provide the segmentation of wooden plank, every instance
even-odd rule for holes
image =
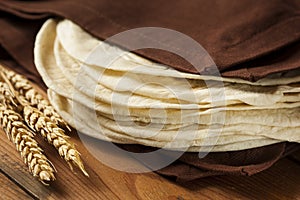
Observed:
[[[174,183],[154,173],[140,174],[130,174],[112,169],[97,160],[93,156],[85,147],[81,142],[77,135],[72,135],[72,140],[76,142],[78,148],[81,152],[91,178],[86,178],[80,173],[71,173],[68,167],[57,154],[54,149],[45,144],[43,146],[49,157],[58,170],[57,179],[50,187],[44,186],[30,176],[15,150],[13,146],[2,133],[0,136],[0,145],[5,148],[0,148],[0,166],[2,170],[29,191],[33,195],[38,198],[45,199],[86,199],[186,199],[238,199],[300,199],[300,166],[287,159],[282,160],[269,170],[251,177],[216,177],[199,180],[192,183],[182,185]],[[92,145],[100,151],[103,143],[99,142],[98,146]],[[104,154],[112,157],[113,155],[104,150]],[[137,162],[133,159],[132,162]]]
[[[2,132],[0,139],[0,145],[6,148],[1,148],[0,153],[0,166],[2,170],[18,183],[28,190],[32,195],[38,198],[64,198],[66,199],[76,195],[79,197],[86,198],[106,197],[105,199],[117,197],[113,193],[108,191],[111,190],[104,184],[98,176],[94,174],[90,179],[86,178],[81,173],[76,174],[72,173],[66,164],[57,154],[54,148],[50,147],[44,143],[42,146],[48,156],[55,166],[58,172],[57,176],[57,180],[49,187],[45,186],[40,183],[29,174],[26,167],[21,160],[19,155],[16,151],[14,145],[11,144],[4,135]],[[93,174],[92,170],[90,174]],[[96,183],[97,187],[94,187]]]
[[[32,199],[30,196],[14,183],[9,179],[2,173],[0,173],[0,185],[1,185],[0,189],[0,193],[1,199],[6,200],[12,199],[16,199],[16,196],[18,199],[27,200]]]

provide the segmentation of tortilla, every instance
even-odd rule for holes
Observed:
[[[128,54],[120,58],[113,64],[113,68],[107,69],[100,64],[96,66],[82,58],[100,42],[106,45],[107,51],[123,51],[117,47],[111,46],[93,38],[71,23],[65,20],[59,23],[53,20],[48,20],[43,26],[37,36],[34,50],[36,67],[49,89],[48,94],[50,100],[53,105],[66,121],[75,126],[75,119],[79,121],[76,128],[86,134],[99,139],[120,143],[133,144],[139,144],[161,148],[165,147],[169,149],[176,150],[187,148],[191,151],[213,148],[213,151],[228,151],[252,148],[284,141],[300,142],[300,135],[296,133],[300,130],[300,103],[299,99],[300,93],[299,83],[295,81],[299,76],[288,76],[284,78],[269,77],[258,84],[254,84],[237,80],[212,78],[208,76],[197,75],[186,78],[184,73],[176,71],[177,76],[174,69],[147,61],[149,65],[143,63],[144,59],[134,55]],[[278,85],[272,84],[277,78],[279,82],[284,79],[286,84]],[[79,75],[81,65],[85,65],[87,70]],[[142,65],[142,71],[136,71],[134,65]],[[214,80],[207,87],[205,80]],[[97,79],[98,72],[102,73],[102,79]],[[217,99],[211,99],[216,94],[220,94]],[[171,72],[170,77],[162,73]],[[70,34],[67,39],[65,34]],[[228,81],[223,83],[219,80]]]
[[[102,126],[96,126],[92,123],[93,119],[86,120],[85,109],[86,107],[83,106],[80,113],[74,117],[74,111],[66,109],[72,109],[72,106],[66,104],[67,99],[63,99],[66,101],[59,102],[55,101],[58,99],[49,99],[55,108],[68,123],[77,128],[77,130],[92,137],[103,140],[117,143],[128,144],[140,144],[153,147],[164,148],[171,150],[185,150],[189,152],[205,151],[210,150],[213,152],[218,151],[229,151],[240,150],[258,147],[262,145],[267,145],[281,142],[282,141],[266,138],[262,140],[260,136],[259,139],[252,139],[247,141],[243,141],[235,142],[223,145],[215,145],[216,143],[215,139],[185,142],[181,140],[177,140],[170,142],[151,140],[143,138],[136,138],[115,132]],[[74,119],[80,121],[75,124]],[[237,137],[232,140],[238,139],[238,135]],[[90,113],[88,109],[87,113]],[[210,143],[213,146],[209,146]]]
[[[64,48],[68,53],[68,54],[82,62],[90,65],[94,65],[98,67],[103,68],[98,62],[94,63],[92,59],[87,59],[92,51],[98,46],[104,47],[105,51],[114,55],[119,51],[123,56],[110,66],[110,70],[111,69],[118,71],[132,72],[158,76],[175,77],[191,79],[212,80],[216,80],[225,82],[240,83],[244,83],[250,85],[261,85],[265,86],[270,85],[279,85],[300,82],[300,70],[295,70],[285,73],[273,74],[265,78],[261,79],[256,82],[251,82],[240,79],[227,78],[212,76],[205,76],[180,72],[177,71],[167,66],[152,62],[139,56],[125,51],[117,46],[113,46],[109,44],[99,40],[95,38],[86,32],[77,25],[70,21],[65,19],[66,20],[60,21],[57,27],[57,31],[58,37]]]
[[[97,115],[90,109],[81,104],[75,103],[65,98],[58,95],[52,94],[50,99],[53,105],[61,110],[65,110],[62,105],[68,105],[72,103],[72,110],[67,110],[67,112],[72,113],[75,118],[79,118],[91,124],[90,127],[97,127],[98,125],[102,128],[111,130],[115,133],[124,134],[132,137],[133,138],[146,138],[157,141],[171,141],[175,138],[183,142],[188,141],[196,142],[198,140],[202,140],[209,137],[215,137],[215,133],[223,137],[228,135],[227,140],[242,140],[242,138],[252,139],[256,139],[257,136],[261,136],[278,140],[295,142],[300,141],[300,135],[296,133],[300,130],[300,126],[294,127],[283,127],[252,124],[240,124],[220,126],[220,131],[212,127],[214,126],[192,124],[191,126],[177,127],[177,130],[171,129],[165,130],[161,128],[165,125],[163,124],[151,124],[151,126],[142,126],[132,123],[120,123],[105,117],[101,115]],[[67,106],[67,109],[71,109],[71,106]],[[221,141],[217,141],[222,145]],[[99,119],[94,119],[96,117]]]

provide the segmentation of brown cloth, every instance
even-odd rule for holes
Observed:
[[[23,47],[32,39],[32,33],[37,31],[38,22],[45,17],[56,16],[67,18],[73,21],[98,38],[105,39],[113,35],[129,29],[140,27],[160,27],[172,29],[186,34],[201,44],[208,52],[214,60],[223,76],[232,77],[238,77],[254,81],[271,73],[300,68],[300,44],[296,42],[300,40],[300,0],[270,0],[266,1],[240,0],[179,0],[175,2],[170,0],[158,0],[144,1],[132,0],[122,1],[100,0],[82,0],[21,1],[9,1],[1,0],[0,9],[5,13],[9,13],[27,20],[23,22],[16,18],[8,22],[14,27],[6,27],[7,23],[2,21],[1,38],[5,35],[7,42],[1,41],[4,47],[9,49]],[[135,51],[148,58],[171,66],[179,70],[194,73],[198,73],[196,69],[180,57],[164,51],[149,49]],[[21,34],[24,29],[31,30],[22,36],[23,40],[18,42],[12,39],[13,35],[7,35],[11,31]],[[19,51],[13,55],[20,58],[29,54]],[[166,44],[171,46],[173,43],[164,38]],[[141,38],[143,40],[147,40],[146,36]],[[129,44],[119,44],[125,46]]]
[[[300,144],[286,143],[275,144],[271,145],[247,150],[227,152],[216,152],[210,153],[200,160],[197,153],[185,153],[176,161],[170,165],[156,172],[162,175],[174,178],[179,182],[184,182],[191,181],[210,176],[223,175],[245,175],[249,176],[267,169],[280,159],[299,149],[300,149]],[[155,148],[141,146],[139,145],[118,145],[122,148],[132,152],[144,153],[156,150]],[[165,153],[160,153],[161,157],[157,156],[156,160],[163,159],[167,156],[171,156],[172,152],[165,151]],[[150,165],[146,163],[146,167]]]
[[[221,72],[222,76],[243,78],[252,81],[257,80],[269,74],[300,68],[300,0],[274,0],[264,1],[242,0],[191,0],[187,1],[181,0],[176,1],[158,0],[147,1],[129,0],[125,1],[91,0],[82,1],[78,0],[20,1],[10,1],[0,0],[0,24],[1,28],[0,35],[0,61],[8,66],[25,75],[40,85],[44,86],[42,81],[33,64],[33,50],[34,38],[43,22],[50,17],[58,17],[67,18],[78,24],[87,31],[99,39],[105,39],[117,33],[134,28],[151,26],[169,28],[183,33],[191,37],[201,44],[210,54]],[[232,152],[212,153],[200,160],[197,153],[186,153],[173,164],[157,172],[163,175],[174,177],[179,181],[188,181],[209,176],[230,174],[251,175],[267,169],[279,159],[299,148],[299,144],[287,143],[282,143],[248,150]],[[198,73],[191,65],[178,56],[164,51],[144,49],[135,52],[147,58],[170,66],[182,71],[193,73]],[[150,151],[148,147],[137,145],[123,145],[123,148],[136,152],[145,152]],[[127,43],[118,45],[126,47]],[[166,44],[173,42],[165,40]]]

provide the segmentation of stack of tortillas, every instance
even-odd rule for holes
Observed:
[[[175,150],[199,151],[227,151],[240,150],[263,146],[284,141],[300,142],[300,83],[300,70],[282,74],[275,74],[255,82],[250,82],[240,79],[231,79],[214,76],[206,76],[179,72],[170,67],[155,63],[128,52],[117,47],[94,38],[69,20],[58,21],[50,19],[43,26],[37,36],[34,50],[36,66],[48,88],[48,95],[51,102],[64,119],[82,133],[97,138],[118,143],[138,144]],[[100,45],[108,53],[122,52],[117,60],[112,61],[108,68],[104,63],[89,59],[91,54]],[[213,98],[211,94],[219,94],[219,98]]]

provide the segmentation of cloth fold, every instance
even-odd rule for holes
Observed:
[[[28,20],[35,20],[53,16],[67,18],[74,22],[98,38],[104,39],[123,31],[139,27],[149,27],[153,26],[167,28],[179,31],[193,38],[205,48],[214,60],[223,76],[232,77],[238,77],[253,81],[257,80],[271,73],[290,70],[300,67],[299,46],[286,51],[288,56],[278,64],[273,62],[255,62],[259,58],[265,60],[277,60],[280,50],[300,40],[300,2],[296,0],[283,1],[279,0],[271,0],[266,3],[249,0],[239,1],[235,0],[207,1],[192,0],[188,2],[181,0],[176,3],[158,0],[147,2],[141,2],[134,0],[123,2],[103,0],[90,0],[83,3],[79,0],[53,1],[12,1],[0,1],[0,9],[22,18],[27,18],[26,27],[33,32],[37,32],[36,22],[30,24]],[[156,61],[171,66],[179,70],[192,73],[198,73],[198,71],[183,59],[173,54],[164,51],[149,49],[142,49],[134,52]],[[3,24],[8,28],[18,29],[23,26],[15,26],[17,21],[11,22]],[[27,41],[22,39],[23,47],[28,46],[28,42],[32,43],[34,38],[28,34]],[[14,47],[15,40],[5,40],[11,43],[7,48]],[[8,35],[3,32],[1,38]],[[168,45],[173,42],[165,40]],[[83,17],[77,13],[85,13]],[[118,44],[123,47],[127,44]]]
[[[33,45],[36,34],[47,17],[60,17],[69,19],[79,25],[88,32],[100,39],[105,39],[117,33],[134,28],[154,26],[167,28],[179,31],[191,37],[201,44],[213,58],[223,76],[238,78],[254,81],[273,73],[284,72],[294,69],[300,68],[300,2],[296,0],[272,0],[265,2],[248,0],[240,1],[236,0],[200,1],[192,0],[187,2],[182,0],[174,2],[154,0],[150,2],[131,0],[125,2],[102,0],[88,0],[83,2],[79,0],[26,1],[4,0],[0,2],[0,24],[2,28],[0,35],[1,52],[0,62],[25,75],[39,85],[44,85],[33,64]],[[163,175],[174,177],[179,181],[188,181],[209,176],[231,174],[252,175],[268,168],[282,157],[298,149],[299,145],[291,143],[282,143],[243,151],[220,153],[211,153],[203,159],[199,159],[197,153],[185,153],[177,162],[157,172]],[[162,63],[184,72],[197,73],[185,60],[167,52],[145,49],[134,52],[154,61]],[[148,147],[133,145],[128,145],[138,152],[145,152]],[[126,47],[126,43],[117,45]]]
[[[207,177],[221,175],[244,175],[249,176],[260,172],[269,168],[280,159],[291,153],[296,151],[299,149],[299,145],[295,143],[281,143],[247,150],[230,152],[217,152],[210,153],[205,157],[199,160],[199,155],[196,153],[186,153],[173,163],[166,167],[157,171],[160,174],[174,179],[178,182],[185,182]],[[154,149],[156,148],[144,147],[137,145],[119,145],[118,146],[131,152],[144,153],[156,150]],[[166,156],[167,153],[163,155]]]

